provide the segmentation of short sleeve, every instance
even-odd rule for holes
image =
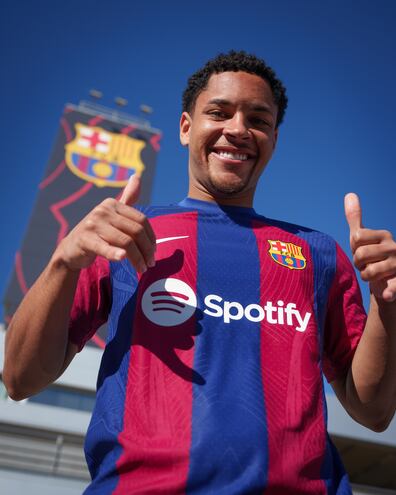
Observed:
[[[98,256],[95,260],[93,264],[86,268],[81,270],[75,295],[69,325],[69,340],[78,346],[78,351],[81,351],[85,344],[107,320],[111,307],[111,290],[109,262],[105,259]]]
[[[366,321],[366,313],[363,305],[361,293],[354,269],[349,259],[340,247],[336,244],[336,271],[329,294],[325,325],[324,343],[323,370],[328,382],[345,376],[352,362],[353,356],[362,334]]]

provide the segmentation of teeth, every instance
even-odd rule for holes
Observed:
[[[246,160],[248,159],[248,155],[247,154],[239,153],[234,153],[226,151],[219,151],[218,154],[222,157],[237,160]]]

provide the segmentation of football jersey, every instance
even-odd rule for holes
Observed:
[[[306,228],[265,218],[250,208],[228,207],[187,198],[177,206],[162,208],[150,207],[144,210],[156,234],[156,265],[140,276],[127,260],[109,263],[101,258],[81,273],[70,322],[70,340],[81,348],[104,320],[109,319],[108,335],[98,378],[96,403],[86,438],[86,457],[93,480],[85,494],[280,494],[351,494],[348,478],[327,433],[326,407],[322,371],[330,382],[346,374],[365,323],[365,314],[356,277],[348,258],[329,236]]]

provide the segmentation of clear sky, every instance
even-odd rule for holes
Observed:
[[[174,1],[80,0],[2,0],[0,5],[1,109],[0,129],[1,153],[0,209],[3,221],[0,249],[0,291],[2,295],[11,272],[15,251],[19,248],[54,139],[64,104],[86,98],[91,87],[104,92],[103,103],[111,105],[114,97],[120,95],[129,100],[128,113],[138,113],[139,104],[145,103],[155,108],[150,123],[163,131],[152,202],[166,205],[184,197],[187,189],[187,153],[178,142],[178,124],[181,108],[181,96],[187,77],[208,59],[221,51],[244,49],[264,58],[276,71],[287,87],[290,102],[274,158],[265,172],[257,192],[255,207],[261,214],[309,226],[330,233],[348,251],[348,231],[343,212],[343,195],[353,190],[361,196],[365,226],[389,229],[396,234],[395,203],[395,164],[396,65],[394,59],[396,44],[396,3],[392,0],[367,1],[267,0],[243,1],[228,0],[189,2]]]

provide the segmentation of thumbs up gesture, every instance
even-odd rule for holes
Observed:
[[[98,254],[109,260],[117,261],[127,257],[138,272],[144,272],[155,264],[154,255],[156,246],[154,233],[146,217],[140,212],[132,207],[138,199],[140,187],[140,178],[135,175],[129,179],[119,201],[113,198],[107,198],[90,212],[61,242],[56,251],[57,256],[71,270],[77,270],[89,266]]]
[[[396,244],[390,232],[385,230],[373,230],[364,228],[362,224],[362,212],[359,199],[355,193],[350,193],[345,196],[345,214],[350,230],[350,244],[353,256],[353,260],[356,267],[360,272],[362,279],[370,283],[371,292],[378,298],[388,302],[396,301]]]

